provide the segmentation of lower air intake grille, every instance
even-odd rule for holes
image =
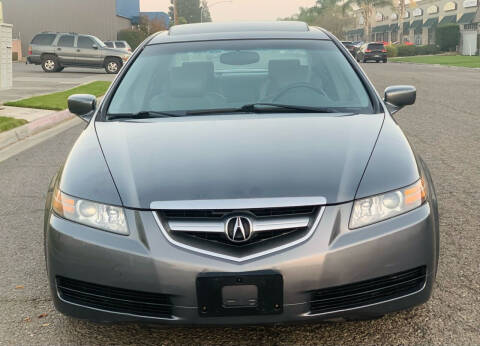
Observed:
[[[71,303],[93,308],[114,312],[125,313],[142,316],[162,318],[172,318],[172,306],[169,295],[130,290],[99,285],[61,277],[56,277],[57,289],[61,298],[66,301]]]
[[[317,314],[355,308],[371,304],[379,303],[388,300],[397,298],[419,291],[424,287],[426,279],[426,267],[422,266],[414,269],[391,275],[381,277],[356,283],[317,290],[312,293],[310,307],[311,314]]]

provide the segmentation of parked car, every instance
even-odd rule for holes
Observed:
[[[376,61],[377,63],[381,61],[387,64],[387,51],[383,43],[384,42],[374,42],[368,43],[362,45],[358,50],[356,54],[356,60],[359,62]]]
[[[32,64],[41,65],[45,72],[60,72],[66,67],[77,67],[104,68],[107,73],[114,74],[118,73],[124,63],[128,61],[131,53],[118,49],[112,49],[107,47],[101,40],[94,36],[71,33],[43,32],[35,36],[32,40],[30,44],[27,58],[27,62]]]
[[[428,168],[411,146],[392,116],[403,107],[415,103],[416,89],[410,86],[388,87],[383,100],[350,54],[338,47],[342,44],[328,31],[299,22],[271,22],[263,23],[218,23],[179,25],[148,38],[121,71],[99,106],[94,95],[73,95],[68,99],[69,110],[88,122],[48,189],[45,212],[45,249],[48,277],[55,307],[66,315],[103,322],[140,321],[151,323],[221,325],[374,318],[426,302],[430,297],[437,270],[439,247],[439,221],[435,191]]]
[[[132,50],[130,46],[127,41],[104,41],[105,45],[110,48],[120,49],[128,52],[132,52]]]
[[[349,41],[342,41],[342,43],[348,50],[352,55],[353,56],[355,56],[355,44],[354,46],[353,42]]]

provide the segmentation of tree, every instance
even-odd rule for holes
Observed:
[[[368,41],[370,37],[370,31],[372,23],[372,18],[374,18],[376,13],[376,9],[389,6],[393,7],[392,0],[347,0],[343,5],[343,12],[351,12],[353,8],[358,8],[357,12],[358,11],[362,16],[364,20],[364,40]]]
[[[207,0],[201,0],[201,11],[202,22],[210,22],[212,21],[211,14],[209,9],[208,2]]]
[[[408,5],[407,2],[409,0],[393,0],[393,8],[395,9],[397,16],[398,14],[398,19],[399,31],[402,33],[399,38],[400,43],[403,43],[403,25],[405,14],[408,6],[409,7],[414,7],[416,6],[416,2],[414,0],[410,0]]]
[[[200,0],[176,0],[177,6],[177,12],[179,17],[183,17],[189,23],[200,23],[201,19]]]
[[[159,18],[151,18],[146,15],[141,15],[139,18],[138,24],[138,28],[141,32],[145,33],[146,37],[153,33],[166,30],[166,26],[164,21]]]

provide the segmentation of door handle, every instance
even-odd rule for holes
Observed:
[[[61,48],[57,48],[58,52],[59,51],[63,50]]]
[[[80,52],[80,49],[77,49],[77,52]]]

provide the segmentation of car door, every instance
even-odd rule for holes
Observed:
[[[79,35],[77,41],[76,58],[76,62],[78,65],[89,66],[101,66],[102,64],[101,53],[100,53],[98,44],[90,37],[86,36]]]
[[[63,34],[58,40],[55,50],[55,52],[59,59],[61,65],[74,65],[76,60],[76,50],[74,46],[75,40],[75,36],[70,34]]]

